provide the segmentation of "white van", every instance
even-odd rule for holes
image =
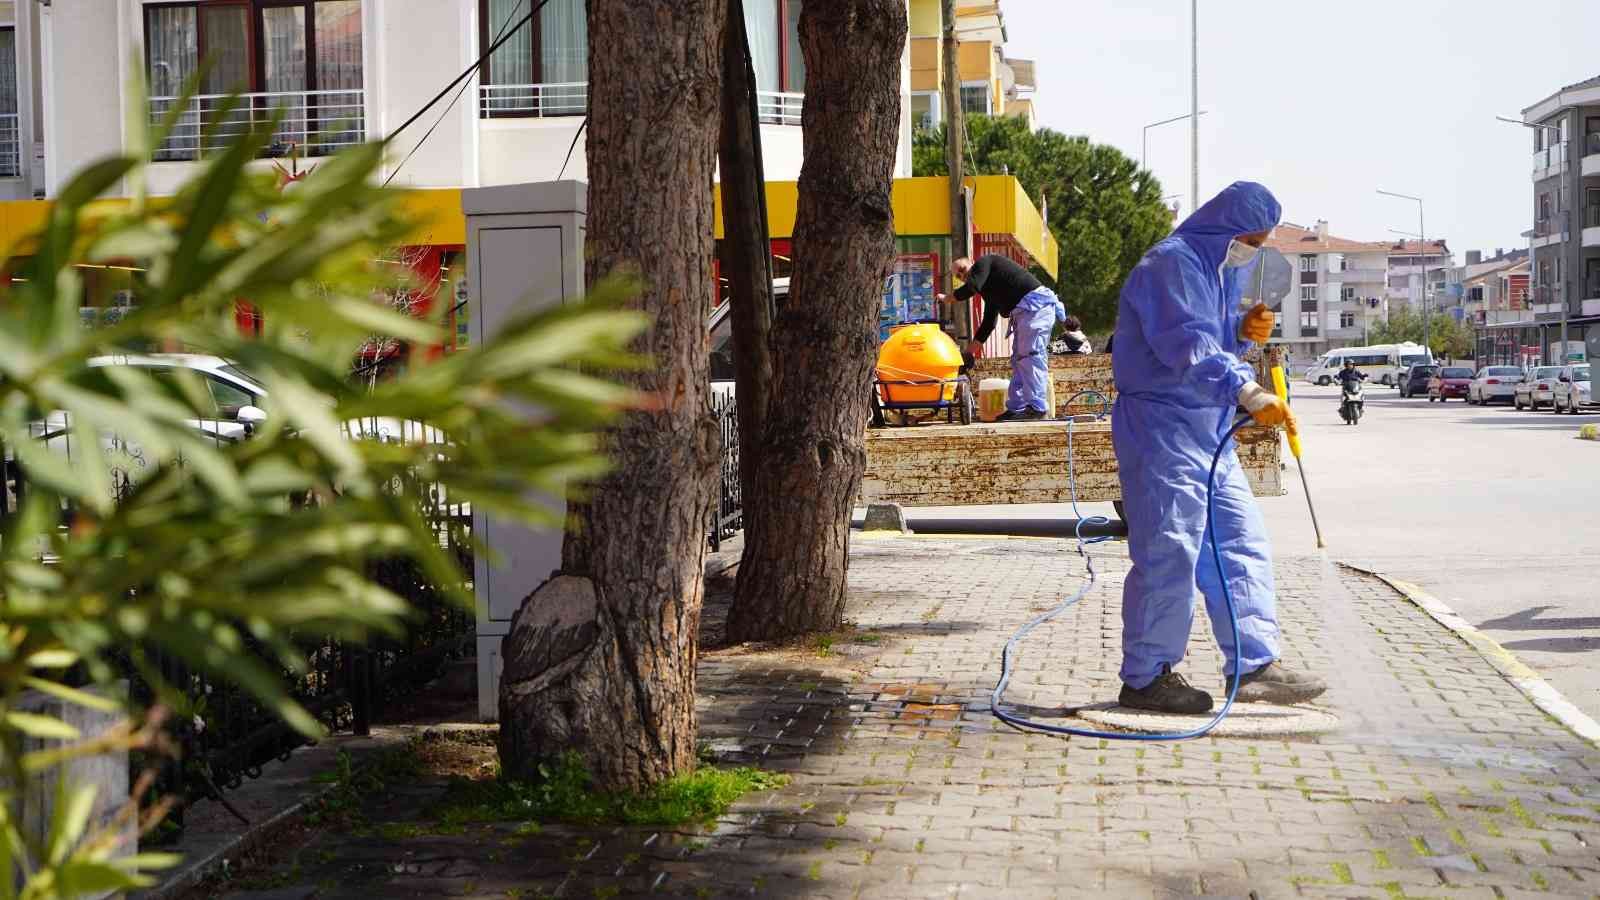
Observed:
[[[1324,385],[1331,384],[1348,359],[1353,361],[1358,370],[1366,374],[1369,381],[1389,386],[1396,385],[1400,370],[1411,365],[1430,364],[1434,362],[1431,351],[1419,344],[1405,343],[1334,349],[1326,354],[1307,370],[1305,378],[1310,383]]]

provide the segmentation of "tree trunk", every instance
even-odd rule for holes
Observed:
[[[804,148],[794,240],[796,264],[789,299],[777,310],[773,340],[774,387],[764,426],[756,464],[762,492],[744,505],[746,544],[727,633],[734,640],[770,640],[840,626],[845,602],[850,515],[865,465],[864,437],[875,354],[878,311],[894,252],[891,192],[901,109],[901,56],[908,28],[903,0],[810,0],[802,10],[799,31],[807,75],[803,120]]]
[[[636,790],[692,768],[695,759],[694,668],[717,432],[708,411],[708,360],[705,331],[712,293],[712,196],[725,0],[589,0],[588,9],[590,52],[588,158],[587,278],[590,284],[612,273],[632,272],[644,283],[632,305],[646,313],[654,326],[635,346],[653,360],[647,370],[619,375],[652,398],[646,409],[628,413],[603,439],[614,469],[571,508],[562,573],[526,600],[503,647],[500,752],[503,769],[510,776],[532,776],[539,762],[569,749],[578,751],[601,788]]]
[[[728,0],[726,36],[723,47],[720,155],[724,229],[723,270],[729,281],[740,449],[758,447],[774,374],[769,344],[772,325],[771,251],[764,193],[764,169],[758,122],[753,66],[749,54],[742,0]],[[761,490],[755,467],[756,453],[740,453],[741,498],[748,504]]]

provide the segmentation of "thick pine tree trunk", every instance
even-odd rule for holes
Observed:
[[[693,767],[695,756],[694,684],[706,536],[718,434],[708,412],[708,361],[705,326],[712,295],[712,184],[718,135],[721,50],[726,0],[589,0],[590,114],[588,133],[588,281],[632,271],[644,284],[634,303],[654,324],[636,347],[653,359],[649,369],[621,376],[653,398],[647,409],[630,413],[604,437],[614,470],[572,508],[561,573],[526,600],[503,647],[500,758],[508,776],[532,776],[539,762],[569,749],[579,751],[601,788],[638,789]]]
[[[773,340],[775,379],[756,463],[762,490],[744,505],[746,541],[728,633],[732,640],[771,640],[839,626],[845,602],[850,514],[865,464],[864,441],[879,303],[894,251],[891,193],[901,111],[901,57],[908,29],[903,0],[807,0],[798,26],[807,75],[803,120],[804,149],[794,241],[795,267],[789,299],[777,310]]]

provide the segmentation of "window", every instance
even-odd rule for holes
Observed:
[[[207,377],[206,381],[210,389],[211,396],[217,406],[219,418],[231,420],[236,419],[239,411],[242,407],[256,405],[254,396],[242,389],[215,378]]]
[[[1539,212],[1538,217],[1541,221],[1548,220],[1551,216],[1551,197],[1549,193],[1541,193],[1539,196]]]
[[[1316,255],[1302,255],[1300,258],[1300,272],[1314,272],[1319,271],[1318,258]]]
[[[961,87],[961,97],[963,112],[967,114],[980,115],[989,115],[991,111],[991,90],[988,82],[964,82]]]
[[[1339,320],[1340,324],[1339,328],[1348,329],[1356,327],[1356,314],[1348,312],[1341,312]]]
[[[1300,297],[1303,303],[1308,302],[1315,303],[1317,300],[1317,285],[1302,285],[1300,288]]]
[[[1484,288],[1481,286],[1473,286],[1467,290],[1467,300],[1470,302],[1482,302],[1484,298]]]
[[[149,111],[153,122],[166,116],[205,61],[211,66],[168,141],[156,152],[156,159],[193,159],[222,146],[248,128],[281,114],[282,120],[267,155],[285,155],[295,148],[308,155],[323,155],[365,139],[362,0],[212,0],[144,7],[145,52],[151,95]],[[219,120],[230,92],[251,95]]]
[[[911,106],[912,126],[914,131],[933,131],[941,124],[943,119],[939,92],[930,91],[913,93],[911,97]]]
[[[1341,299],[1346,302],[1351,302],[1357,300],[1356,289],[1352,286],[1346,286],[1342,288]]]
[[[480,0],[480,46],[486,48],[501,40],[507,31],[515,30],[510,38],[490,55],[481,74],[484,117],[521,116],[581,116],[587,111],[588,49],[586,10],[583,0],[548,0],[530,22],[517,26],[538,0]],[[759,54],[756,61],[758,84],[763,60]]]
[[[1318,318],[1316,312],[1302,312],[1300,323],[1300,334],[1303,336],[1315,336],[1318,332]]]
[[[15,36],[15,29],[11,27],[0,28],[0,177],[20,177],[21,142],[18,121],[18,93]]]

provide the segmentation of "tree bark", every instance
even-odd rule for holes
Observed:
[[[753,66],[749,54],[742,0],[729,0],[723,52],[723,83],[719,147],[724,233],[722,260],[729,281],[740,449],[758,447],[773,381],[772,357],[769,344],[772,325],[771,249],[764,197],[764,167],[757,115]],[[740,453],[741,498],[748,504],[762,489],[755,472],[756,453]]]
[[[586,275],[590,284],[612,273],[632,272],[644,283],[633,304],[655,324],[635,345],[653,361],[649,369],[618,375],[651,398],[648,408],[628,413],[602,440],[614,469],[571,506],[562,573],[527,599],[503,647],[500,756],[507,775],[532,777],[541,761],[568,750],[578,750],[600,788],[636,790],[692,768],[695,757],[694,668],[717,434],[708,410],[708,360],[705,326],[712,294],[712,196],[725,0],[589,0],[590,102],[587,155],[590,177]]]
[[[962,104],[958,54],[959,44],[956,29],[954,0],[941,0],[942,35],[941,39],[942,53],[941,92],[945,114],[946,158],[947,176],[949,181],[951,233],[953,258],[967,257],[971,252],[968,243],[968,226],[964,180],[965,140],[964,108]]]
[[[746,544],[727,633],[734,640],[773,640],[841,625],[845,600],[850,515],[865,465],[864,437],[875,354],[878,307],[894,253],[891,192],[901,107],[901,57],[908,28],[903,0],[809,0],[800,16],[799,35],[808,74],[803,118],[804,154],[794,235],[795,267],[789,299],[776,312],[773,343],[774,387],[763,430],[756,464],[762,492],[744,505]]]

